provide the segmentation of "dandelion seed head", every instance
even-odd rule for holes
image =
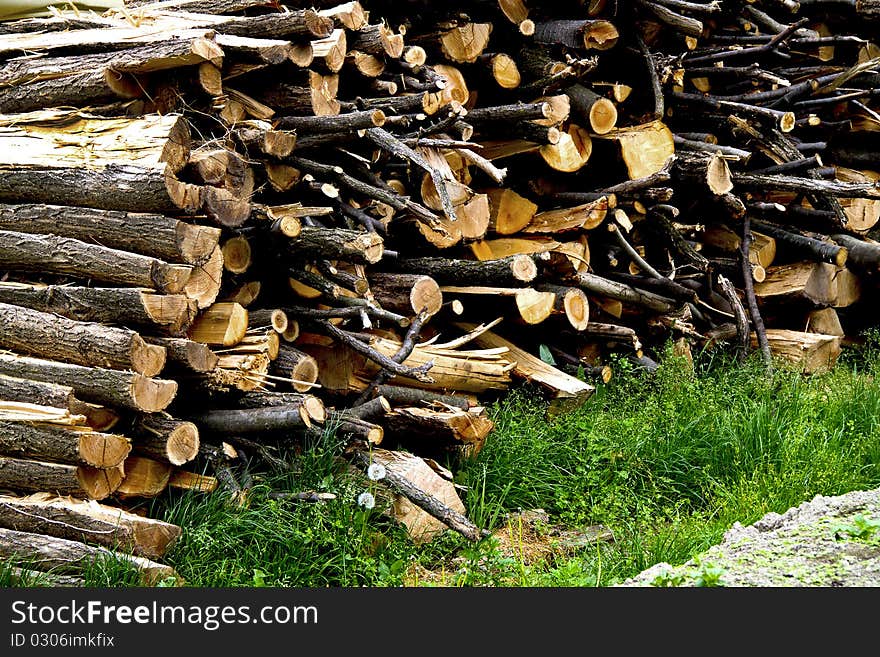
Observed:
[[[359,505],[365,507],[366,509],[370,509],[374,508],[375,504],[375,498],[371,493],[367,492],[363,492],[358,496],[357,501]]]
[[[382,464],[378,463],[373,463],[368,467],[367,474],[368,478],[373,481],[377,481],[383,479],[386,475],[386,469]]]

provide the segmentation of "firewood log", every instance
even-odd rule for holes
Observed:
[[[0,346],[18,353],[82,365],[114,369],[130,370],[147,377],[157,376],[163,369],[166,361],[166,349],[161,346],[149,344],[137,333],[127,329],[111,327],[96,323],[75,321],[23,307],[0,303]]]
[[[5,489],[29,492],[48,492],[64,496],[68,495],[80,498],[99,500],[105,499],[116,490],[123,478],[123,467],[100,469],[87,466],[43,462],[29,459],[22,459],[0,456],[0,484]]]
[[[174,524],[136,514],[114,506],[39,493],[21,497],[4,495],[0,499],[0,527],[17,531],[39,534],[99,545],[111,549],[120,549],[135,555],[153,559],[162,558],[182,533],[182,528]]]

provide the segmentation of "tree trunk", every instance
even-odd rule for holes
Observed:
[[[178,573],[171,567],[142,557],[130,555],[98,546],[91,546],[78,541],[0,528],[0,558],[18,560],[49,571],[64,573],[82,573],[103,559],[110,561],[121,561],[140,571],[143,585],[150,586],[168,578],[179,579]]]

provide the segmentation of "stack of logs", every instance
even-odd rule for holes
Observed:
[[[477,454],[494,426],[484,406],[517,381],[533,381],[558,412],[584,403],[620,356],[651,370],[662,347],[672,341],[678,353],[715,348],[782,358],[808,373],[828,369],[846,343],[871,324],[880,246],[870,235],[880,216],[879,46],[873,42],[880,6],[875,0],[588,1],[470,0],[442,3],[419,1],[133,0],[104,14],[64,11],[0,24],[0,344],[0,488],[10,491],[0,507],[0,553],[9,553],[23,531],[52,533],[52,522],[26,526],[17,505],[36,505],[72,517],[156,496],[169,488],[247,490],[254,462],[275,463],[278,442],[333,430],[357,467],[379,459],[388,466],[387,484],[438,523],[479,539],[456,495],[426,492],[454,486],[438,456]],[[132,529],[120,541],[133,550]]]

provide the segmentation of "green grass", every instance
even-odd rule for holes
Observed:
[[[873,346],[857,352],[846,352],[833,372],[807,377],[780,368],[768,376],[756,360],[739,366],[720,357],[700,356],[695,373],[669,354],[655,374],[634,373],[624,359],[614,363],[615,377],[579,409],[548,421],[536,391],[521,387],[490,408],[497,427],[475,460],[448,464],[467,490],[464,500],[470,519],[489,530],[502,526],[506,512],[543,507],[556,524],[572,528],[601,524],[613,532],[614,541],[593,544],[533,564],[501,553],[493,539],[474,546],[453,531],[426,545],[414,545],[403,528],[385,518],[380,487],[349,471],[339,457],[341,445],[329,434],[304,446],[292,471],[269,473],[256,483],[245,506],[235,507],[224,494],[170,493],[148,505],[149,514],[182,525],[185,534],[165,559],[194,587],[264,586],[401,586],[412,565],[447,574],[447,583],[460,586],[609,586],[662,561],[678,565],[718,542],[733,523],[751,524],[769,511],[781,512],[819,494],[833,495],[880,486],[880,383],[874,378],[880,367],[880,350]],[[318,504],[270,499],[270,491],[334,491],[338,499]],[[92,585],[124,586],[133,583],[127,571],[97,567],[86,577]],[[359,507],[355,500],[370,484],[379,501],[372,511]],[[0,569],[0,585],[10,580]],[[424,576],[416,584],[432,585]]]

